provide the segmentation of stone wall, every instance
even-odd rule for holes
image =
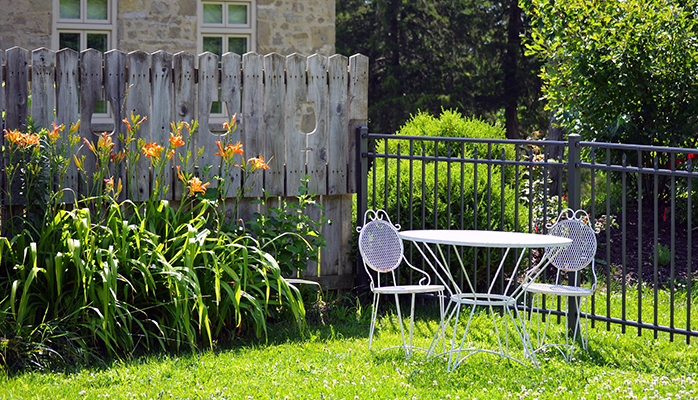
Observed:
[[[262,54],[276,52],[286,55],[296,52],[308,55],[316,53],[327,55],[332,55],[335,51],[335,0],[258,0],[257,7],[257,51]]]
[[[318,53],[331,56],[335,50],[335,0],[257,0],[257,52],[263,54],[274,52],[286,55],[296,52],[307,55]],[[196,54],[197,20],[197,0],[118,0],[118,15],[116,48],[127,52],[140,49],[149,52],[160,50],[171,52],[185,51]],[[51,47],[53,1],[49,0],[0,0],[2,5],[0,15],[0,49],[4,50],[16,46],[32,50],[41,47]],[[4,6],[11,1],[12,7]]]
[[[52,0],[25,0],[21,1],[13,0],[0,0],[0,49],[4,50],[12,47],[17,46],[32,50],[36,48],[45,47],[50,48],[51,44],[52,16]]]
[[[141,50],[148,52],[154,52],[160,50],[171,52],[185,51],[196,54],[197,22],[197,9],[196,0],[119,0],[118,7],[117,33],[119,49],[126,52]]]

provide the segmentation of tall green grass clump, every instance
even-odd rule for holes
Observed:
[[[514,167],[501,164],[487,164],[484,160],[513,159],[515,150],[513,145],[502,143],[455,143],[428,141],[416,141],[411,144],[408,140],[401,140],[399,136],[421,136],[490,139],[505,139],[504,130],[476,119],[467,118],[454,111],[445,111],[437,118],[426,113],[417,114],[396,134],[396,138],[376,143],[376,154],[410,155],[445,158],[441,160],[413,160],[378,157],[368,179],[371,187],[375,178],[375,192],[369,191],[368,205],[386,209],[394,223],[399,223],[402,229],[446,229],[521,230],[527,226],[526,215],[516,215],[516,171]],[[477,256],[479,268],[484,268],[489,254],[491,264],[497,261],[498,254],[479,251]],[[473,265],[473,255],[465,254],[465,265]],[[446,163],[448,157],[460,158]],[[454,266],[459,265],[454,258]]]
[[[198,175],[192,161],[205,150],[190,145],[197,123],[173,123],[169,143],[147,142],[135,136],[145,117],[133,116],[125,120],[128,132],[117,140],[104,133],[96,142],[85,141],[86,152],[71,158],[64,155],[78,143],[76,125],[67,130],[62,126],[36,132],[6,131],[7,156],[14,161],[6,197],[11,199],[7,214],[3,216],[3,235],[0,242],[0,366],[9,370],[67,365],[112,357],[122,358],[141,351],[180,351],[208,347],[243,334],[265,337],[269,320],[290,320],[302,330],[306,313],[300,291],[285,280],[282,267],[274,256],[282,253],[272,247],[275,237],[256,235],[252,228],[263,231],[268,224],[260,214],[254,224],[245,225],[236,220],[226,221],[223,209],[227,173],[213,176]],[[240,168],[243,182],[234,199],[238,204],[258,170],[269,168],[261,157],[244,158],[241,144],[229,142],[236,122],[225,123],[229,133],[217,144],[220,158],[219,172]],[[149,164],[153,182],[147,201],[120,200],[122,191],[134,192],[139,187],[135,167],[142,155]],[[172,168],[186,193],[178,203],[161,200],[169,188],[164,178],[166,169]],[[63,188],[63,176],[72,162],[77,167],[84,192],[76,193]],[[303,236],[322,237],[313,225],[304,231],[276,231],[276,235],[312,247]],[[300,247],[295,253],[313,254],[316,249]],[[209,180],[218,180],[218,189],[208,191]],[[325,241],[314,239],[313,244],[322,245]],[[308,202],[301,203],[301,213]]]

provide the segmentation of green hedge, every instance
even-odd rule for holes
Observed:
[[[378,158],[369,175],[369,192],[368,207],[384,208],[395,224],[399,223],[402,229],[444,229],[523,230],[528,226],[527,212],[520,212],[517,225],[516,204],[515,170],[513,166],[489,165],[481,162],[453,163],[414,160]],[[504,130],[479,120],[467,118],[454,111],[446,111],[438,118],[422,113],[414,116],[396,135],[505,139]],[[513,159],[514,146],[507,144],[468,143],[464,146],[451,146],[441,141],[438,150],[440,156],[462,156],[473,159],[477,148],[477,159],[488,157],[499,160],[503,150],[507,159]],[[406,155],[409,151],[408,140],[389,139],[387,150],[389,154],[397,154],[399,144],[401,154]],[[435,155],[434,142],[418,140],[413,146],[413,153],[421,156],[423,149],[426,156]],[[478,251],[478,276],[485,278],[488,251]],[[489,263],[494,267],[499,264],[500,252],[492,251]],[[383,155],[386,151],[386,142],[382,141],[376,144],[376,152]],[[473,265],[472,253],[466,250],[465,265]],[[375,201],[371,187],[374,181],[375,174]],[[455,259],[452,265],[457,266]]]

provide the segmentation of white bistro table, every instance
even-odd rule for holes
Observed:
[[[532,283],[545,268],[557,252],[548,252],[537,264],[526,272],[522,281],[517,285],[512,285],[516,280],[517,273],[526,251],[521,252],[503,290],[498,293],[494,291],[496,283],[504,278],[504,264],[511,249],[546,248],[562,248],[573,243],[570,239],[547,235],[515,232],[470,230],[409,230],[398,233],[401,238],[414,244],[449,293],[450,299],[446,312],[448,319],[437,331],[428,354],[433,355],[439,340],[443,341],[444,351],[435,355],[448,355],[448,370],[453,371],[459,364],[472,355],[481,352],[497,354],[522,364],[510,351],[508,327],[510,321],[515,329],[517,336],[511,336],[519,339],[524,356],[530,356],[532,361],[537,364],[524,330],[519,315],[516,303],[526,285]],[[489,280],[487,292],[478,292],[465,267],[458,247],[496,248],[503,249],[504,253],[498,267]],[[474,340],[467,341],[470,324],[478,306],[487,308],[495,327],[490,333],[496,336],[497,346],[493,348],[478,347]],[[463,288],[456,282],[443,246],[453,246],[462,274],[467,285]],[[461,308],[469,308],[471,313],[458,345],[457,343],[459,320]],[[449,326],[451,319],[455,319],[451,340],[450,349],[445,349],[445,329]],[[495,311],[501,309],[502,317]]]

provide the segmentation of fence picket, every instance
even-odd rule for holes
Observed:
[[[181,122],[192,123],[196,117],[196,94],[195,73],[196,59],[194,55],[184,52],[177,52],[173,58],[174,92],[175,116],[175,122]],[[176,179],[174,185],[174,199],[179,200],[186,194],[186,189],[183,183]],[[179,148],[175,156],[178,163],[180,157],[184,157],[188,146],[193,153],[195,151],[190,142],[193,138],[184,137],[186,145]],[[186,127],[181,134],[187,135]]]
[[[264,104],[265,148],[264,155],[270,169],[264,171],[264,187],[270,195],[281,196],[285,195],[284,184],[284,167],[286,156],[286,149],[284,123],[285,91],[284,75],[285,57],[272,52],[264,57],[265,82],[264,87]]]
[[[126,77],[126,53],[118,50],[112,50],[105,53],[104,62],[105,99],[109,104],[114,123],[114,127],[111,134],[113,140],[115,145],[114,152],[119,152],[123,151],[121,140],[118,140],[119,135],[126,135],[126,129],[123,120],[127,115],[124,109],[127,92]],[[114,182],[126,181],[124,163],[120,163],[118,170],[114,171]],[[120,194],[119,200],[125,200],[126,194],[123,190]]]
[[[126,101],[129,118],[131,113],[135,116],[146,117],[146,120],[142,122],[135,137],[144,139],[147,142],[151,141],[150,122],[150,105],[151,101],[150,96],[150,55],[142,51],[134,51],[127,54],[127,66],[129,77],[129,91]],[[129,198],[135,201],[143,201],[147,200],[150,194],[150,160],[145,156],[141,154],[140,158],[133,169],[130,183],[134,187],[128,187]],[[141,152],[141,150],[137,145],[137,140],[131,144],[130,152]]]
[[[347,109],[348,61],[347,57],[340,55],[335,55],[329,58],[329,95],[328,132],[332,132],[332,139],[327,142],[328,185],[326,193],[332,195],[342,193],[346,193],[347,175],[348,134],[347,130],[348,118]]]
[[[356,128],[368,125],[368,73],[369,61],[368,57],[359,54],[351,56],[349,60],[349,78],[348,101],[348,159],[349,161],[347,170],[348,180],[347,193],[356,193],[358,188],[356,161],[358,145],[356,138]]]
[[[79,121],[78,103],[79,90],[78,81],[78,52],[71,49],[64,49],[56,52],[56,96],[57,100],[56,107],[56,123],[65,127],[61,138],[62,144],[67,144],[67,134],[71,126]],[[71,189],[64,192],[62,200],[67,203],[72,203],[76,200],[75,195],[78,190],[78,170],[76,164],[71,162],[66,172],[63,183],[64,188]],[[73,159],[73,155],[77,155],[77,150],[80,144],[76,144],[75,146],[68,149],[66,155],[70,161]]]
[[[32,98],[31,113],[34,123],[36,129],[44,128],[48,129],[52,127],[51,123],[55,122],[53,112],[55,105],[55,67],[56,57],[55,52],[45,48],[42,48],[32,51],[32,81],[31,90]]]
[[[5,94],[7,99],[13,99],[13,101],[8,103],[5,108],[5,129],[26,129],[28,118],[28,96],[29,92],[28,81],[29,75],[28,71],[30,56],[29,51],[18,47],[14,47],[6,51],[6,69]]]
[[[219,160],[219,156],[215,156],[217,147],[215,142],[221,139],[220,133],[211,132],[209,121],[213,101],[218,101],[218,55],[208,52],[199,55],[198,110],[198,116],[199,128],[196,134],[195,149],[205,148],[201,156],[197,161],[197,165],[200,170],[206,166],[211,166],[211,174],[218,174]],[[214,180],[209,180],[210,185],[209,189],[217,189],[218,183]]]
[[[319,195],[327,194],[327,121],[328,107],[327,68],[328,64],[327,57],[315,54],[308,58],[307,64],[308,84],[308,100],[314,102],[315,118],[315,128],[308,136],[307,146],[309,150],[308,154],[307,167],[308,174],[312,177],[309,183],[309,190]]]
[[[88,49],[80,53],[80,119],[81,123],[80,128],[80,136],[84,139],[92,143],[97,143],[99,136],[94,134],[92,126],[92,119],[97,101],[102,99],[102,53],[94,49]],[[80,180],[78,188],[80,193],[85,196],[91,196],[94,188],[92,180],[88,178],[93,176],[96,170],[96,158],[93,152],[86,149],[80,153],[85,158],[83,163],[85,174],[84,179]]]
[[[286,86],[285,109],[285,140],[287,148],[286,155],[286,194],[289,196],[295,196],[299,194],[298,188],[300,184],[300,180],[305,176],[307,139],[306,135],[297,128],[300,123],[302,102],[306,99],[307,88],[305,82],[305,70],[306,58],[297,53],[295,53],[286,57]]]
[[[241,132],[245,154],[248,158],[260,155],[264,150],[264,134],[263,117],[264,113],[263,104],[263,57],[256,53],[246,53],[243,57],[243,82],[242,121],[243,123]],[[253,174],[249,182],[244,182],[246,189],[249,189],[248,196],[257,197],[262,195],[263,179],[263,174]]]
[[[227,114],[227,121],[231,121],[234,116],[241,116],[241,56],[235,53],[227,53],[222,56],[221,77],[221,101],[224,103]],[[227,198],[231,198],[235,196],[240,186],[241,174],[239,168],[235,168],[230,176],[224,177],[229,181],[225,196]],[[230,140],[234,144],[241,141],[240,126],[232,132]]]
[[[173,105],[172,54],[164,51],[157,51],[151,55],[151,81],[152,113],[151,125],[152,140],[167,149],[169,145],[170,122],[173,121]],[[173,161],[171,158],[165,166],[163,173],[161,185],[162,197],[163,200],[172,200],[173,170]],[[162,157],[169,157],[166,153]]]

